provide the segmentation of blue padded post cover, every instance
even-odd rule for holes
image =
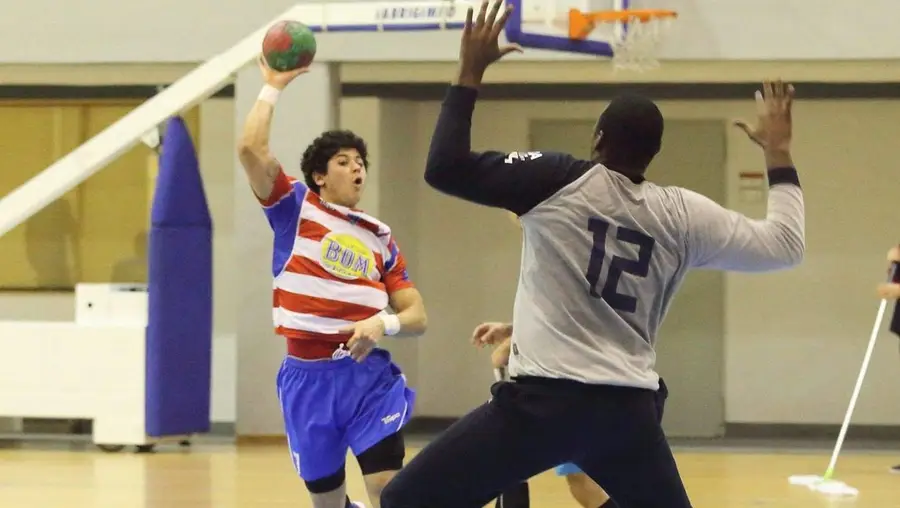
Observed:
[[[212,222],[203,186],[195,149],[182,117],[174,117],[168,120],[164,135],[155,192],[152,205],[148,252],[148,282],[149,300],[146,354],[146,434],[153,437],[208,432],[210,427],[212,336]]]

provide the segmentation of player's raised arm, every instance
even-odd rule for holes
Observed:
[[[264,202],[270,199],[280,175],[287,181],[282,172],[281,166],[271,153],[269,145],[270,130],[275,104],[281,91],[297,76],[309,71],[306,67],[286,72],[277,72],[268,67],[264,58],[260,57],[258,62],[266,84],[245,120],[243,132],[238,143],[238,155],[248,177],[252,189],[257,198]]]
[[[587,161],[580,161],[568,155],[548,152],[513,152],[508,154],[497,151],[475,152],[471,151],[471,122],[479,87],[487,67],[507,54],[520,49],[516,46],[499,47],[498,39],[511,8],[500,14],[501,2],[496,1],[488,12],[488,2],[483,3],[476,19],[470,7],[461,42],[459,75],[447,93],[432,138],[426,165],[425,179],[434,189],[482,205],[504,208],[522,215],[585,172],[592,164]]]
[[[737,123],[764,150],[769,180],[768,210],[765,220],[751,219],[737,212],[723,208],[711,200],[694,192],[684,190],[682,194],[688,233],[688,261],[691,266],[738,271],[755,272],[788,268],[801,263],[805,252],[805,215],[803,194],[797,172],[792,161],[790,146],[792,132],[791,109],[794,93],[793,86],[779,82],[765,82],[764,92],[756,94],[758,123],[753,129],[742,122]]]

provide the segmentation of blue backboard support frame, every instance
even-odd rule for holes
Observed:
[[[525,48],[534,48],[565,52],[587,54],[605,57],[613,57],[613,47],[607,42],[596,40],[574,40],[564,36],[558,36],[523,32],[523,11],[522,4],[524,0],[506,0],[514,9],[507,23],[505,33],[508,41],[519,45]],[[621,0],[621,9],[629,9],[630,0]]]

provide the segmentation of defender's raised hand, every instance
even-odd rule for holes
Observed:
[[[473,20],[474,11],[472,7],[468,8],[466,21],[462,34],[460,50],[460,69],[459,84],[465,86],[478,86],[487,67],[509,53],[522,51],[518,45],[506,45],[501,48],[498,41],[513,8],[508,4],[500,14],[502,0],[495,0],[488,12],[489,1],[483,0],[477,18]]]
[[[794,86],[778,81],[766,81],[763,85],[763,92],[756,91],[757,124],[752,127],[745,121],[739,120],[733,123],[739,128],[745,132],[750,139],[765,149],[785,152],[789,151],[792,134],[792,106],[794,95]]]

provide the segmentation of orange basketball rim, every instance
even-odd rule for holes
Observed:
[[[568,29],[570,38],[574,40],[584,40],[595,28],[598,23],[628,23],[637,21],[643,23],[653,20],[671,19],[677,17],[677,12],[663,9],[641,9],[609,10],[589,12],[583,12],[577,9],[570,9]]]

